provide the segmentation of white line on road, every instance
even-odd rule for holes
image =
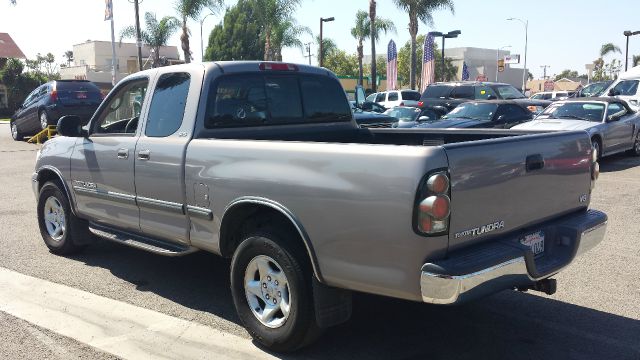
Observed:
[[[222,359],[276,359],[258,348],[249,340],[198,324],[66,286],[28,276],[0,267],[0,310],[28,322],[125,359],[205,359],[209,358]]]

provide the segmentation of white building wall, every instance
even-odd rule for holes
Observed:
[[[497,59],[506,55],[511,55],[510,51],[502,50],[498,53],[498,49],[489,49],[464,47],[462,48],[455,48],[445,49],[445,57],[451,58],[454,65],[458,67],[457,79],[460,80],[462,76],[463,62],[467,63],[468,68],[470,75],[470,80],[475,80],[479,75],[484,74],[488,81],[496,81],[497,65]],[[510,84],[519,89],[522,87],[522,79],[524,70],[521,68],[512,68],[507,64],[504,72],[498,73],[498,82],[502,82]]]

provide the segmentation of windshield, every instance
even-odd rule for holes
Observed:
[[[442,117],[443,119],[460,118],[464,118],[488,121],[492,119],[497,109],[498,105],[493,103],[463,103],[454,109],[446,115]]]
[[[516,99],[525,98],[525,96],[518,90],[514,87],[510,85],[496,85],[498,86],[494,86],[494,90],[498,93],[500,99]]]
[[[587,97],[598,96],[610,85],[610,82],[600,82],[598,83],[594,83],[590,84],[583,88],[583,89],[581,93],[583,97]]]
[[[425,91],[422,96],[425,98],[448,98],[453,88],[453,86],[443,85],[429,85]]]
[[[400,121],[416,121],[417,118],[421,111],[420,109],[416,108],[402,108],[398,107],[386,111],[385,114],[392,117],[396,118]]]
[[[549,118],[560,119],[570,119],[597,122],[602,122],[605,108],[604,103],[586,102],[569,102],[565,103],[556,103],[551,105],[535,119],[545,119]]]

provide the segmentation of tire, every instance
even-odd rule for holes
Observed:
[[[634,156],[640,156],[640,129],[636,134],[635,141],[634,139],[633,147],[627,152],[631,155]]]
[[[65,255],[75,253],[83,249],[87,239],[91,236],[86,222],[78,218],[72,213],[68,199],[59,182],[55,181],[45,183],[40,190],[37,207],[38,217],[38,221],[41,235],[46,245],[52,253],[59,255]]]
[[[49,119],[47,114],[45,110],[41,110],[39,113],[40,125],[41,129],[43,130],[47,128],[49,124]]]
[[[593,140],[592,138],[592,147],[596,153],[596,159],[598,162],[601,158],[601,144],[599,140],[594,138]]]
[[[256,341],[273,351],[280,352],[291,352],[311,343],[320,336],[321,331],[316,322],[313,303],[312,282],[313,275],[304,250],[296,246],[296,238],[276,228],[270,228],[253,232],[244,237],[234,254],[231,265],[231,287],[233,300],[238,314],[245,328]],[[269,301],[277,301],[277,305],[273,305],[274,310],[269,312],[270,316],[265,314]],[[253,282],[255,286],[246,286]],[[289,314],[284,314],[287,308]],[[264,314],[264,320],[259,319]]]
[[[14,141],[23,141],[24,137],[24,133],[22,133],[15,122],[11,122],[10,125],[11,134]]]

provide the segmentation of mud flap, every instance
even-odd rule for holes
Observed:
[[[313,289],[314,303],[317,325],[321,328],[328,328],[345,322],[350,319],[352,312],[352,295],[350,291],[336,288],[325,285],[321,283],[313,275]]]

